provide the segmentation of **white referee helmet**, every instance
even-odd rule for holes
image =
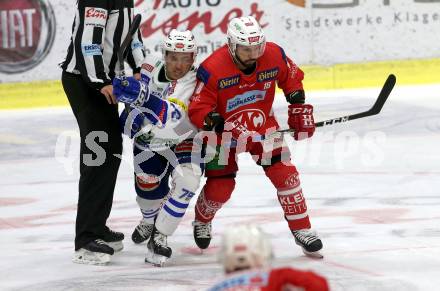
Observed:
[[[271,244],[266,236],[259,227],[252,225],[244,225],[240,226],[236,226],[226,230],[222,238],[222,246],[219,255],[219,261],[223,264],[225,272],[228,273],[240,270],[265,267],[269,264],[273,256]]]
[[[197,53],[197,47],[194,36],[190,30],[180,31],[176,29],[172,29],[166,37],[163,42],[162,47],[163,56],[165,57],[166,51],[177,52],[188,52],[193,53],[194,60]]]
[[[228,43],[229,51],[234,58],[235,56],[237,45],[248,46],[255,46],[260,45],[260,52],[259,57],[263,54],[265,49],[266,39],[263,31],[259,24],[253,16],[249,16],[234,18],[229,22],[227,32]]]

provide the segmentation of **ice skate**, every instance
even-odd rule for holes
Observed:
[[[156,266],[162,267],[166,261],[170,258],[172,253],[172,249],[167,245],[167,236],[162,234],[155,228],[154,228],[149,241],[147,245],[147,251],[145,261],[152,264]]]
[[[140,221],[139,225],[137,225],[131,236],[132,240],[135,244],[139,244],[149,239],[153,230],[154,226],[153,224],[150,224],[144,221],[144,219]]]
[[[205,223],[198,221],[193,221],[193,228],[194,226],[193,232],[194,238],[197,245],[201,250],[208,248],[209,245],[212,238],[211,233],[211,222]]]
[[[116,232],[109,229],[109,230],[102,238],[107,244],[109,246],[116,252],[122,251],[123,247],[124,234],[120,232]]]
[[[323,246],[321,241],[315,231],[313,231],[309,229],[300,229],[302,230],[292,231],[292,233],[295,239],[296,244],[302,247],[302,249],[305,255],[316,258],[323,258],[323,255],[319,252],[322,248]]]
[[[94,265],[105,265],[109,263],[111,257],[114,253],[114,249],[109,246],[105,241],[98,239],[90,242],[86,245],[76,251],[72,259],[74,263]]]

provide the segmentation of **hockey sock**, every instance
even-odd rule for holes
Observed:
[[[277,190],[278,199],[283,209],[285,217],[288,223],[289,227],[293,231],[311,227],[305,199],[303,195],[298,173],[295,166],[290,163],[282,162],[278,162],[265,169],[266,176],[269,178]]]

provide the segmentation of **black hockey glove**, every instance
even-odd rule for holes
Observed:
[[[209,130],[209,131],[213,130],[217,133],[222,133],[224,129],[225,120],[224,119],[219,113],[213,111],[209,113],[206,115],[204,125],[204,130]]]

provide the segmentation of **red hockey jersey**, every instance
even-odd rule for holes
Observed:
[[[226,278],[209,289],[209,291],[271,291],[294,290],[317,291],[329,291],[329,286],[327,280],[323,277],[311,271],[302,271],[287,267],[283,268],[277,268],[270,270],[256,270],[238,273]]]
[[[273,102],[277,85],[287,94],[303,88],[302,82],[304,74],[291,59],[286,56],[282,48],[274,43],[268,42],[264,53],[258,60],[256,68],[252,74],[246,75],[238,69],[231,56],[226,45],[218,49],[201,64],[197,72],[198,84],[189,106],[189,116],[193,124],[199,128],[203,128],[204,118],[210,111],[215,111],[221,114],[226,121],[237,120],[251,130],[264,134],[266,129],[278,126],[272,111]]]

